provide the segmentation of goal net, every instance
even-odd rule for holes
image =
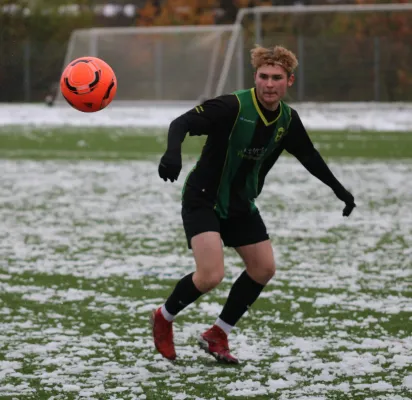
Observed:
[[[238,38],[242,37],[236,31],[241,27],[236,25],[221,25],[215,26],[141,27],[111,28],[99,28],[74,31],[71,36],[64,62],[64,68],[71,60],[84,56],[93,56],[101,58],[109,64],[115,72],[118,80],[118,89],[115,102],[172,102],[185,102],[194,103],[214,96],[220,79],[229,41],[233,44],[234,66],[230,60],[232,71],[226,75],[224,90],[233,91],[243,83],[242,69],[236,64],[237,54],[242,51]]]

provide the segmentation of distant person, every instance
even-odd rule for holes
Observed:
[[[47,106],[48,105],[50,107],[54,105],[57,95],[59,88],[59,83],[55,83],[52,83],[49,88],[44,100]]]
[[[296,57],[292,52],[281,46],[266,48],[256,46],[251,52],[251,62],[254,69],[255,87],[221,96],[208,100],[175,119],[169,126],[167,149],[160,162],[158,171],[161,178],[173,182],[177,180],[182,167],[181,144],[187,135],[207,135],[207,139],[199,159],[187,178],[183,189],[182,202],[182,216],[188,247],[192,249],[196,265],[196,271],[185,276],[179,281],[165,303],[152,313],[153,336],[156,348],[166,359],[175,360],[176,354],[173,339],[172,323],[178,313],[219,284],[224,276],[224,261],[222,243],[235,249],[245,264],[245,270],[234,283],[222,311],[212,327],[199,336],[199,345],[219,361],[227,363],[238,363],[238,359],[229,352],[228,336],[235,325],[256,300],[265,286],[275,274],[275,262],[271,242],[264,222],[254,201],[262,191],[266,176],[284,149],[295,156],[309,172],[333,190],[337,198],[344,203],[343,216],[348,217],[355,207],[354,197],[336,178],[312,143],[296,111],[282,100],[295,80],[294,71],[298,64]]]

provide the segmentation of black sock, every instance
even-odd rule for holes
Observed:
[[[196,287],[193,282],[192,278],[194,273],[192,273],[182,278],[176,285],[172,293],[167,300],[165,304],[165,307],[168,312],[173,315],[176,315],[186,307],[198,299],[202,294]]]
[[[255,281],[244,271],[234,283],[231,289],[225,305],[219,317],[222,320],[233,327],[248,309],[256,300],[265,286]]]

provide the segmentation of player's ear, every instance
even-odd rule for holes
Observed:
[[[293,73],[289,76],[287,86],[290,87],[292,86],[295,80],[295,76]]]

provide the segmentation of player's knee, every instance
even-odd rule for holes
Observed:
[[[272,279],[276,272],[276,267],[274,262],[272,262],[270,263],[264,264],[261,269],[261,272],[262,278],[268,281],[271,279]]]
[[[222,281],[224,277],[224,272],[223,270],[219,270],[209,274],[205,277],[205,282],[209,289],[210,290],[214,288],[219,285]]]
[[[260,283],[265,285],[268,282],[273,278],[276,272],[276,266],[274,260],[273,262],[269,262],[264,264],[259,265],[259,266],[252,269],[248,269],[248,273],[251,277],[251,278]]]
[[[205,271],[204,273],[198,272],[197,274],[195,283],[197,287],[201,292],[205,293],[211,290],[217,286],[221,283],[224,277],[224,273],[223,269],[217,269],[214,271]]]
[[[276,272],[276,266],[275,262],[273,262],[268,269],[268,270],[267,274],[268,272],[269,279],[273,278],[275,276]]]

